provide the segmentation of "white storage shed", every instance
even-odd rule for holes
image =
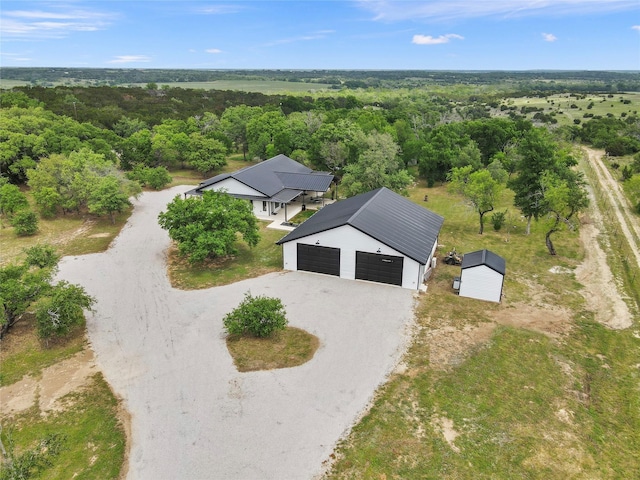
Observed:
[[[506,269],[506,264],[505,259],[494,253],[485,249],[465,254],[461,265],[460,286],[459,295],[466,297],[495,302],[500,302],[502,294]]]

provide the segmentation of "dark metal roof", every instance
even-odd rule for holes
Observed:
[[[350,225],[403,254],[423,264],[427,262],[432,249],[437,240],[444,219],[439,215],[418,205],[388,189],[383,187],[324,207],[277,243],[279,244],[345,225]]]
[[[461,269],[469,268],[484,265],[503,275],[506,273],[506,263],[505,259],[494,253],[488,250],[484,249],[477,251],[464,254]]]
[[[300,173],[282,172],[275,172],[285,188],[307,191],[318,192],[324,192],[328,190],[333,179],[333,175],[323,172]]]
[[[232,178],[254,189],[268,197],[274,197],[284,189],[316,191],[327,191],[333,178],[330,174],[323,172],[315,172],[309,168],[281,154],[275,157],[231,173],[220,174],[201,183],[196,189],[196,194],[203,189],[228,178]]]

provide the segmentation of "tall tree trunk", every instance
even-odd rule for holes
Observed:
[[[555,214],[555,221],[553,225],[545,235],[545,242],[550,255],[556,255],[556,251],[550,236],[557,231],[558,231],[558,227],[560,222],[560,216],[557,214]]]
[[[492,208],[489,209],[484,211],[479,211],[480,226],[479,233],[481,235],[483,234],[484,226],[484,216],[485,214],[494,210],[493,206]]]
[[[555,248],[551,239],[551,235],[556,231],[556,229],[552,229],[546,233],[545,240],[547,248],[550,254],[551,255],[555,256],[556,252]]]
[[[530,233],[532,217],[532,215],[528,215],[527,218],[526,232],[525,230],[526,235],[529,235]]]

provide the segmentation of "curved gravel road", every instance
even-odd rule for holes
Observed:
[[[63,258],[58,277],[82,284],[97,300],[95,312],[88,315],[88,333],[98,366],[130,412],[132,432],[128,479],[309,479],[320,474],[337,441],[367,406],[373,394],[399,360],[408,339],[408,329],[413,317],[414,293],[406,289],[299,272],[276,273],[227,286],[197,291],[172,290],[166,275],[165,257],[170,238],[157,224],[157,215],[175,195],[182,193],[186,187],[176,187],[170,190],[144,194],[135,202],[135,210],[124,229],[106,253]],[[241,301],[246,291],[280,297],[286,307],[290,324],[319,336],[322,345],[311,362],[296,368],[246,373],[237,372],[226,349],[221,318]]]

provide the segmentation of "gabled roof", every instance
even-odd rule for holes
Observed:
[[[461,269],[469,268],[484,265],[503,275],[506,273],[506,263],[505,259],[494,253],[488,250],[484,249],[477,251],[464,254]]]
[[[345,225],[349,225],[422,264],[426,263],[437,239],[444,220],[440,215],[418,205],[384,187],[349,198],[324,207],[277,243],[281,244]]]
[[[323,172],[316,172],[294,160],[281,154],[275,157],[231,173],[220,174],[205,181],[188,193],[199,193],[206,188],[228,178],[232,178],[260,192],[268,197],[273,197],[283,190],[314,191],[327,191],[333,178],[331,174]]]

